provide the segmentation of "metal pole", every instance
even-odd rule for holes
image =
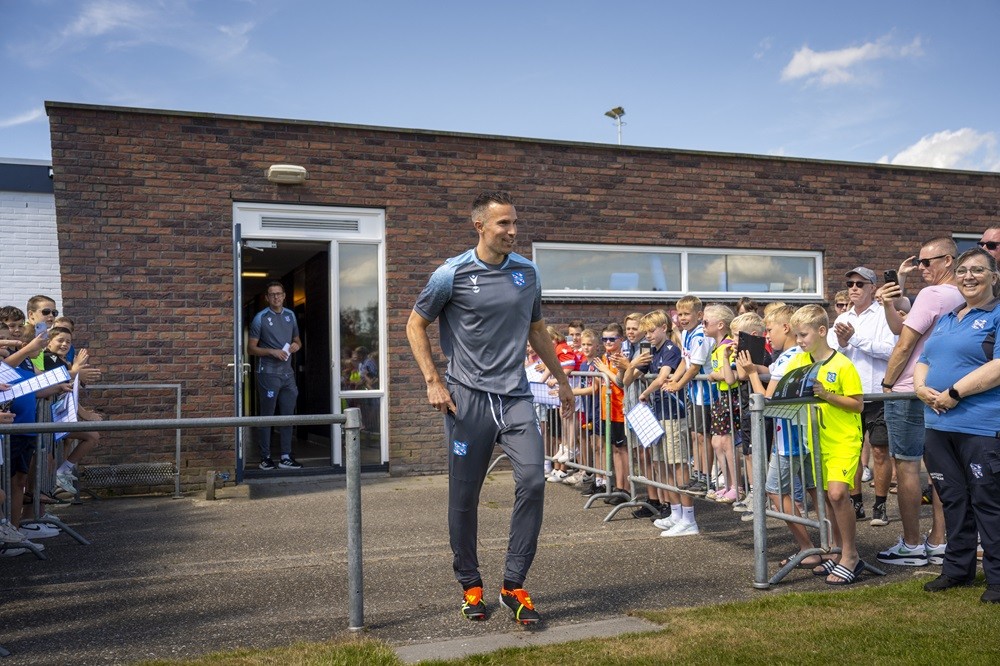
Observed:
[[[360,485],[360,434],[361,422],[360,409],[355,407],[345,410],[346,424],[346,461],[347,521],[348,526],[347,545],[348,569],[349,631],[355,632],[363,630],[363,613],[362,530],[361,496]]]
[[[753,502],[754,562],[754,588],[767,590],[770,586],[767,568],[767,545],[766,512],[768,499],[765,490],[767,472],[768,456],[764,414],[764,396],[757,393],[751,393],[750,398],[753,481]]]
[[[622,145],[622,123],[620,115],[616,120],[617,121],[617,125],[618,145]]]

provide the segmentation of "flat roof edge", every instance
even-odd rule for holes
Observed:
[[[662,147],[641,146],[510,136],[463,132],[355,124],[326,121],[293,119],[206,112],[119,106],[45,100],[45,110],[60,108],[107,112],[200,118],[299,125],[380,132],[405,133],[496,141],[501,141],[617,151],[635,151],[652,153],[759,160],[893,170],[1000,177],[1000,172],[939,168],[933,167],[799,157],[715,151],[707,151]]]

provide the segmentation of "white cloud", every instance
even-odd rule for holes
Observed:
[[[766,37],[759,42],[757,50],[756,50],[753,57],[758,60],[762,59],[767,52],[772,48],[773,42],[773,37]]]
[[[36,121],[45,117],[45,113],[44,108],[38,107],[22,114],[7,118],[0,118],[0,128],[7,128],[29,123]]]
[[[814,51],[805,45],[798,50],[782,71],[780,80],[789,81],[804,79],[808,83],[817,83],[823,86],[829,86],[847,83],[858,80],[860,75],[858,71],[862,63],[889,58],[909,58],[923,55],[919,36],[908,44],[901,46],[893,45],[891,34],[861,45],[830,51]]]
[[[997,151],[997,135],[992,132],[978,132],[970,128],[963,128],[955,131],[945,130],[925,136],[890,159],[887,154],[877,161],[883,164],[888,164],[985,171],[1000,171],[1000,155]]]
[[[78,17],[60,32],[61,37],[68,40],[83,37],[97,37],[118,30],[141,30],[150,23],[154,16],[153,12],[129,2],[120,0],[96,0],[84,6]]]

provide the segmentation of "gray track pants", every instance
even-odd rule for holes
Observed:
[[[257,378],[259,398],[259,416],[290,415],[294,414],[298,393],[293,374],[285,375],[264,373],[260,373]],[[271,426],[258,428],[259,445],[261,458],[271,458],[270,440],[271,436]],[[283,455],[288,455],[291,451],[292,426],[284,426],[279,428],[280,442],[280,450]]]
[[[477,551],[478,509],[480,493],[495,446],[498,441],[513,467],[515,492],[504,578],[522,585],[534,558],[542,521],[545,480],[543,466],[544,454],[542,437],[531,400],[524,398],[513,398],[472,390],[456,384],[449,384],[449,389],[458,411],[445,417],[445,428],[449,451],[449,507],[448,511],[450,542],[454,555],[454,568],[458,582],[467,587],[480,579]]]

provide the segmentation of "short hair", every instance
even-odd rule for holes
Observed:
[[[65,327],[59,326],[54,326],[48,331],[50,339],[56,335],[63,334],[73,336],[73,331]]]
[[[511,196],[507,191],[487,191],[479,194],[474,200],[471,209],[471,218],[476,221],[491,204],[508,205],[515,205]]]
[[[792,327],[807,326],[817,329],[821,327],[829,327],[829,318],[825,309],[818,305],[814,304],[810,304],[801,307],[793,314],[789,322]]]
[[[0,320],[4,321],[15,320],[22,320],[26,319],[25,313],[15,306],[8,305],[6,306],[0,307]]]
[[[640,330],[646,331],[650,331],[663,325],[667,325],[667,335],[669,336],[672,331],[672,321],[665,311],[661,310],[654,310],[642,316],[639,321]]]
[[[64,322],[69,324],[68,328],[72,330],[75,329],[75,323],[72,319],[68,317],[63,315],[58,317],[54,321],[54,325],[58,326],[60,322]]]
[[[624,335],[624,331],[622,325],[617,322],[611,322],[604,326],[602,330],[605,331],[613,332],[620,337]]]
[[[638,312],[632,312],[623,319],[623,323],[627,323],[630,319],[641,323],[641,320],[644,315]]]
[[[266,284],[265,289],[265,294],[273,287],[280,287],[283,293],[285,293],[285,288],[283,283],[279,280],[271,280]]]
[[[679,309],[683,306],[687,306],[691,308],[693,312],[702,311],[703,309],[703,303],[699,297],[692,295],[685,295],[677,301],[676,307]]]
[[[737,301],[736,308],[737,313],[742,309],[748,313],[757,313],[759,309],[758,303],[750,297],[742,297]]]
[[[47,296],[39,294],[30,298],[27,303],[27,310],[29,313],[41,309],[40,304],[44,302],[50,302],[55,304],[56,300]]]
[[[955,264],[956,268],[969,259],[979,256],[984,257],[987,262],[987,265],[994,278],[998,278],[998,265],[996,260],[991,253],[980,247],[976,246],[964,252],[956,259]],[[1000,278],[993,282],[992,291],[994,297],[1000,297]]]
[[[849,290],[841,290],[835,293],[834,302],[840,300],[849,302]]]
[[[589,338],[595,341],[597,340],[599,336],[597,332],[589,328],[584,328],[580,335],[580,339],[582,340],[586,338]]]
[[[765,324],[788,324],[795,311],[794,307],[790,305],[781,303],[778,307],[770,308],[770,311],[765,314],[764,319]]]
[[[583,321],[579,319],[574,319],[569,322],[566,326],[568,330],[568,328],[576,328],[583,329],[584,327]]]
[[[770,312],[786,305],[786,303],[779,301],[775,301],[765,305],[763,314],[765,321]]]
[[[958,248],[953,238],[947,237],[937,237],[922,244],[921,248],[925,247],[934,246],[938,248],[941,253],[955,258],[958,254]]]
[[[740,331],[753,334],[763,334],[765,330],[764,320],[755,312],[747,312],[737,316],[731,321],[730,326],[731,331],[735,332]]]
[[[728,330],[735,317],[735,314],[732,309],[725,305],[717,303],[708,304],[704,309],[704,314],[706,318],[711,317],[723,322]]]

